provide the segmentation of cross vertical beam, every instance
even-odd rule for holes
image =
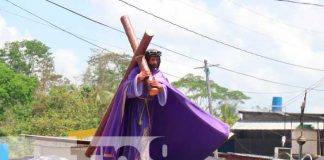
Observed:
[[[146,30],[139,44],[138,42],[132,26],[130,22],[130,20],[128,16],[121,16],[121,21],[125,30],[127,36],[134,53],[132,60],[128,67],[125,75],[120,83],[118,88],[117,91],[119,90],[123,83],[127,78],[132,69],[136,66],[137,63],[135,57],[140,55],[144,55],[145,52],[151,41],[153,37],[153,33]],[[116,94],[115,94],[111,102],[98,127],[94,136],[95,137],[99,137],[102,135],[104,128],[105,127],[112,109],[116,96]],[[96,146],[91,146],[91,144],[98,144],[98,138],[94,138],[94,139],[90,144],[85,153],[86,156],[89,157],[93,154],[96,148]]]

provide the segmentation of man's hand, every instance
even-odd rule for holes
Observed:
[[[163,85],[159,82],[154,80],[151,84],[152,87],[154,87],[158,88],[160,92],[163,90]]]
[[[142,72],[138,73],[138,82],[140,82],[144,80],[146,78],[150,76],[150,72],[148,71],[140,71]]]

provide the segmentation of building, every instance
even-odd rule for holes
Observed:
[[[16,160],[56,160],[90,160],[90,158],[85,157],[84,153],[91,142],[86,140],[81,140],[65,137],[38,136],[36,135],[20,135],[22,136],[11,138],[6,138],[9,139],[5,141],[11,148],[10,152],[14,155],[9,159]]]
[[[285,147],[293,154],[299,154],[299,146],[296,141],[301,134],[301,130],[307,141],[303,146],[303,154],[319,155],[323,155],[324,150],[323,143],[323,138],[324,114],[304,114],[304,123],[302,131],[300,128],[300,113],[269,112],[240,111],[241,120],[232,126],[232,131],[234,134],[231,138],[219,151],[226,152],[242,153],[271,156],[274,156],[274,151],[276,147]]]

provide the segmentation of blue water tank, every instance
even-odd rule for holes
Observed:
[[[273,97],[272,102],[272,111],[275,112],[281,112],[282,110],[282,97]]]

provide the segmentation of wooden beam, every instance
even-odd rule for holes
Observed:
[[[142,39],[138,45],[138,42],[132,26],[131,24],[128,16],[121,16],[121,21],[124,27],[127,36],[131,46],[134,52],[133,58],[132,58],[131,62],[128,67],[126,73],[121,81],[117,90],[118,91],[124,82],[127,78],[131,71],[137,64],[135,57],[140,55],[144,55],[153,37],[153,33],[149,31],[145,31],[145,32]],[[104,115],[95,133],[94,137],[101,136],[110,114],[112,109],[112,104],[113,106],[116,96],[116,94],[115,94]],[[84,154],[88,157],[92,155],[96,148],[96,146],[89,146]],[[97,144],[97,142],[92,142],[92,144]],[[96,139],[98,138],[93,138]]]

